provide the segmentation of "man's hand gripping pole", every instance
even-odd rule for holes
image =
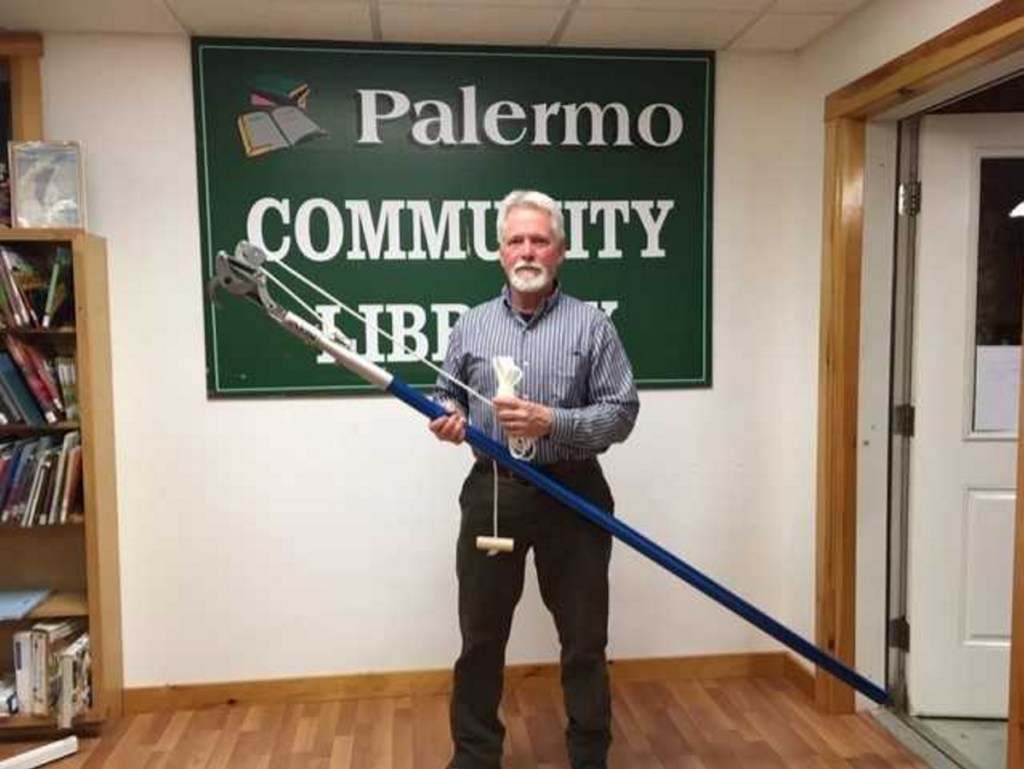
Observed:
[[[885,690],[731,591],[719,584],[625,523],[559,483],[536,466],[514,458],[505,447],[470,425],[466,429],[466,441],[499,464],[548,493],[557,500],[730,610],[877,703],[885,705],[889,701]],[[269,295],[264,253],[255,246],[242,241],[232,255],[221,251],[217,256],[215,277],[211,283],[211,293],[217,286],[257,303],[279,324],[306,342],[326,352],[345,368],[377,387],[391,393],[429,418],[435,419],[448,413],[443,407],[380,367],[364,359],[348,346],[341,335],[330,337],[320,329],[274,303]]]

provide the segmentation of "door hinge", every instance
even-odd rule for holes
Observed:
[[[893,647],[909,653],[910,635],[910,627],[905,615],[896,619],[890,620],[888,627],[888,647]]]
[[[912,217],[916,216],[920,213],[922,189],[920,181],[900,183],[898,190],[898,212],[900,216],[907,216]]]
[[[915,407],[910,404],[902,404],[895,406],[893,414],[893,434],[906,437],[913,437],[915,428]]]

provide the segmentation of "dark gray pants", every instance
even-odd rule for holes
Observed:
[[[500,768],[505,729],[497,713],[502,695],[505,652],[514,612],[522,592],[527,551],[532,547],[542,599],[553,616],[561,645],[561,679],[567,717],[566,739],[572,769],[604,768],[610,740],[610,694],[605,653],[608,621],[608,573],[612,536],[526,482],[499,474],[499,536],[515,538],[515,551],[490,556],[475,547],[476,536],[493,534],[493,479],[489,463],[477,463],[465,481],[459,498],[462,515],[457,551],[457,566],[462,651],[455,665],[450,714],[454,749],[452,769],[496,769]],[[547,470],[550,475],[595,504],[611,512],[614,506],[611,494],[597,461],[559,464]]]

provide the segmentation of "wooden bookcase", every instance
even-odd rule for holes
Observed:
[[[13,670],[13,634],[43,618],[84,617],[89,627],[92,664],[92,708],[75,722],[72,731],[93,730],[109,719],[119,716],[122,710],[122,664],[117,511],[107,266],[105,240],[78,230],[0,229],[0,245],[41,253],[63,243],[71,248],[75,307],[74,325],[53,329],[2,331],[20,335],[31,344],[76,357],[79,421],[35,428],[24,425],[0,426],[0,439],[38,435],[47,431],[58,433],[70,427],[80,429],[82,446],[83,522],[26,527],[0,524],[0,590],[48,588],[54,592],[24,620],[0,623],[0,670]],[[58,732],[54,720],[20,715],[0,720],[0,739],[16,739]]]

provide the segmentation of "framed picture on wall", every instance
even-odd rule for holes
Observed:
[[[84,179],[81,146],[75,141],[13,141],[8,144],[11,187],[11,217],[13,227],[30,228],[85,228]]]

